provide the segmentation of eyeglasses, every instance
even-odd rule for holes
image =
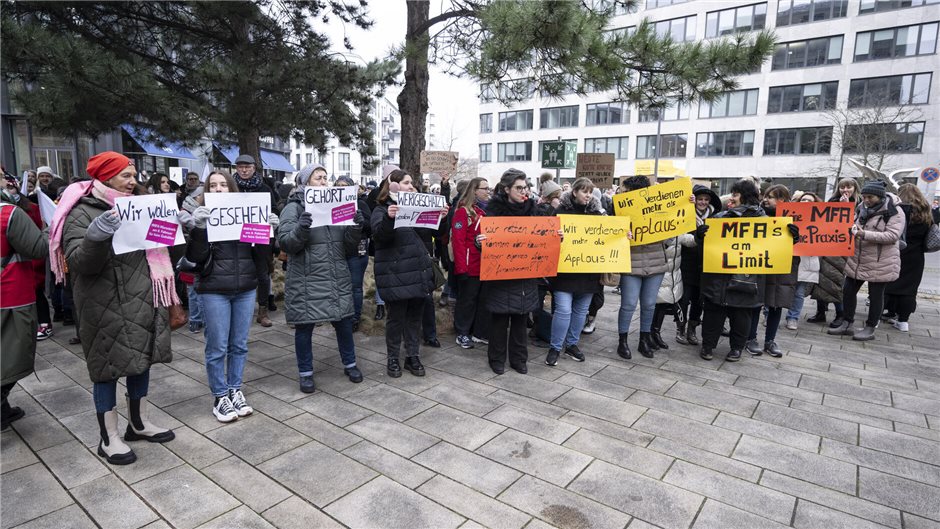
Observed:
[[[482,191],[486,192],[490,191],[490,188],[486,187],[480,187],[476,190],[478,191]]]
[[[522,192],[523,191],[527,190],[529,188],[526,186],[513,186],[511,189]]]

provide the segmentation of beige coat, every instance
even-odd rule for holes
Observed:
[[[900,275],[900,257],[899,240],[906,224],[905,215],[899,206],[900,198],[888,192],[880,209],[872,215],[863,224],[857,217],[855,225],[860,229],[857,236],[855,254],[847,258],[845,272],[847,276],[859,280],[879,283],[895,281]]]

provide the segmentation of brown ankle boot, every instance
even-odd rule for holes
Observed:
[[[259,305],[258,314],[256,320],[262,327],[272,327],[273,323],[271,321],[268,316],[268,308],[266,304]]]

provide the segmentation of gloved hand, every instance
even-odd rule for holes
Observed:
[[[206,228],[208,219],[211,214],[211,210],[204,206],[200,206],[193,211],[192,215],[194,222],[195,228]]]
[[[798,243],[799,241],[799,237],[800,231],[798,226],[794,224],[789,224],[787,227],[789,231],[793,238],[793,243]]]
[[[707,224],[702,224],[696,228],[696,237],[703,238],[706,232],[708,231],[709,227]]]
[[[312,225],[312,213],[304,211],[299,218],[298,223],[299,226],[304,229],[309,229]]]
[[[193,216],[190,212],[183,208],[178,214],[178,218],[180,225],[187,229],[193,229],[195,226],[195,222]]]
[[[365,216],[361,210],[357,210],[356,215],[354,220],[355,224],[363,228],[367,225],[368,221]]]
[[[120,226],[121,222],[120,218],[116,210],[113,209],[103,213],[94,219],[90,224],[86,232],[86,238],[95,242],[101,242],[110,239]]]
[[[195,198],[191,196],[187,196],[183,201],[182,205],[182,209],[190,213],[192,213],[195,209],[199,207],[199,203]]]
[[[272,211],[269,215],[269,224],[272,228],[276,229],[279,225],[279,217],[273,212]]]

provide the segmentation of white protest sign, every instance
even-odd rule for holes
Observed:
[[[112,239],[112,246],[115,254],[123,254],[138,250],[172,246],[184,244],[184,238],[178,222],[178,210],[175,193],[115,198],[115,207],[122,222]]]
[[[399,192],[397,201],[398,209],[395,219],[395,228],[408,227],[428,228],[437,229],[441,220],[441,210],[446,206],[446,198],[442,195],[408,192]]]
[[[184,184],[185,177],[188,171],[188,169],[184,167],[169,167],[169,178],[176,183],[181,186]]]
[[[304,197],[305,212],[310,212],[313,218],[312,227],[331,225],[354,225],[358,200],[358,186],[320,187],[309,186],[305,188]]]
[[[237,192],[219,193],[204,193],[206,207],[210,209],[211,213],[207,221],[208,242],[229,241],[237,241],[260,244],[269,244],[270,231],[269,224],[269,219],[271,207],[271,195],[267,193],[241,193]]]

